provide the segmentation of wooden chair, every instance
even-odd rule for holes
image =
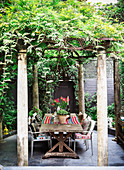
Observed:
[[[84,142],[86,146],[86,150],[90,149],[89,148],[89,141],[88,140],[92,141],[91,142],[91,151],[93,156],[93,149],[92,138],[93,130],[95,126],[96,122],[94,120],[90,120],[90,124],[91,122],[90,127],[88,131],[83,131],[83,133],[75,133],[74,138],[74,151],[76,151],[76,141],[80,140],[84,140]]]
[[[42,118],[40,115],[41,114],[34,113],[32,119],[31,117],[32,121],[31,119],[32,123],[38,123],[36,124],[40,127],[41,126]]]
[[[43,141],[41,142],[45,141],[48,141],[48,147],[51,148],[52,146],[52,141],[51,136],[47,133],[41,133],[36,131],[36,128],[33,122],[32,124],[30,124],[29,128],[29,132],[31,136],[31,159],[33,156],[33,152],[34,142],[36,142]]]

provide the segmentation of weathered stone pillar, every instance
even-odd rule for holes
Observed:
[[[79,63],[78,72],[78,85],[79,89],[78,93],[79,99],[79,114],[80,112],[83,113],[84,116],[85,110],[85,106],[84,91],[84,86],[83,71],[83,65],[80,61]]]
[[[35,107],[39,109],[39,97],[38,84],[38,75],[37,68],[37,64],[36,62],[33,66],[33,107]]]
[[[106,67],[106,54],[105,50],[98,50],[98,56],[97,73],[97,154],[97,160],[98,166],[107,166],[108,164],[108,130],[107,113],[107,84]]]
[[[27,61],[26,50],[20,50],[18,56],[18,74],[17,97],[17,132],[17,165],[20,166],[27,166],[28,164],[28,94],[27,77]]]
[[[115,134],[115,138],[117,141],[118,143],[118,130],[119,132],[118,125],[118,120],[119,114],[121,107],[120,91],[120,83],[119,68],[119,60],[118,59],[114,59],[114,96],[115,110],[115,126],[116,130]]]

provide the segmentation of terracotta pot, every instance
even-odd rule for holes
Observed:
[[[66,122],[67,117],[68,119],[68,115],[58,115],[59,120],[60,124],[65,124]]]

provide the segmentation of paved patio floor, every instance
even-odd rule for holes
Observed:
[[[89,150],[86,151],[86,148],[82,141],[78,141],[76,145],[76,149],[77,148],[76,152],[79,156],[79,159],[65,158],[54,158],[42,159],[42,157],[48,150],[48,145],[47,141],[43,142],[35,142],[34,151],[34,155],[32,159],[30,156],[30,139],[29,142],[29,166],[44,166],[42,167],[49,166],[93,166],[97,166],[97,131],[94,131],[93,136],[93,144],[94,154],[92,157],[91,153],[91,149],[89,144]],[[17,136],[15,135],[5,138],[5,143],[1,143],[0,146],[0,165],[5,166],[17,166],[17,150],[16,148],[17,144],[16,140]],[[122,144],[119,145],[115,142],[111,140],[115,137],[112,135],[107,135],[109,136],[108,141],[108,161],[109,166],[124,166],[124,150]],[[72,147],[73,149],[73,145],[72,143]],[[54,143],[56,142],[55,140]]]

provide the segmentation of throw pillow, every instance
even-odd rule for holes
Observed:
[[[88,132],[88,130],[89,130],[91,125],[91,121],[87,120],[89,119],[85,119],[83,120],[82,120],[81,124],[84,131],[83,133],[85,136]],[[85,132],[86,130],[87,132]]]

